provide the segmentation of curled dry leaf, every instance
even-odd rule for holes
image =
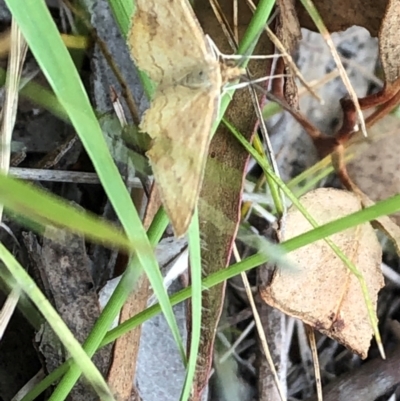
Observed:
[[[341,343],[362,357],[366,358],[373,332],[359,282],[324,240],[321,240],[288,254],[296,267],[292,269],[277,267],[269,284],[259,289],[264,301],[287,314],[300,319],[307,324]],[[383,278],[380,267],[382,254],[381,248],[371,224],[363,224],[329,237],[354,264],[365,279],[374,310],[376,311],[377,295],[383,284]],[[321,188],[305,194],[300,200],[303,205],[320,225],[357,211],[362,208],[360,200],[356,195],[346,191],[327,188]],[[289,239],[312,229],[311,225],[297,209],[292,207],[288,213],[285,231],[285,239]]]

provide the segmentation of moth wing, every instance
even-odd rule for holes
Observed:
[[[215,59],[191,6],[187,0],[160,1],[154,0],[137,0],[135,13],[132,22],[132,26],[128,34],[128,44],[137,67],[147,73],[152,81],[159,85],[162,81],[165,85],[173,82],[172,76],[180,80],[199,63],[211,58]]]
[[[147,152],[166,212],[170,219],[176,236],[180,237],[185,234],[189,226],[200,192],[211,136],[211,131],[219,101],[220,90],[218,86],[194,89],[179,85],[173,88],[167,88],[157,93],[150,107],[146,112],[141,125],[141,129],[149,133],[153,140],[151,149]]]

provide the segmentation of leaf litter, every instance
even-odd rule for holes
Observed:
[[[352,284],[350,277],[352,276],[350,274],[346,275],[348,272],[345,274],[342,272],[346,282],[349,284],[344,287],[349,288],[353,288],[349,286]],[[341,313],[342,312],[341,308],[344,302],[344,297],[342,297],[340,302],[338,301],[335,303],[340,305],[335,308]],[[357,243],[359,246],[359,242],[361,242],[361,240],[360,240],[355,239],[356,243],[354,245],[355,248],[357,248]],[[369,10],[371,6],[370,2],[366,2],[369,4],[365,6]],[[355,235],[356,239],[361,234],[357,232]],[[348,248],[350,249],[350,253],[352,253],[353,249],[354,248]],[[356,258],[356,256],[352,254],[352,257]],[[347,250],[346,246],[342,249]],[[329,324],[329,322],[325,322],[325,319],[324,322],[325,323]],[[373,198],[372,194],[370,198]],[[331,329],[325,329],[329,331]],[[295,276],[295,273],[292,274]],[[313,210],[312,213],[314,215]],[[349,243],[348,246],[350,247]],[[362,270],[361,267],[360,270]]]

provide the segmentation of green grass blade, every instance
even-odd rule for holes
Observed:
[[[381,216],[394,213],[400,211],[400,194],[377,203],[373,206],[364,209],[323,225],[283,242],[279,246],[281,252],[288,253],[315,242],[345,230],[371,221]],[[241,273],[268,262],[270,258],[265,252],[260,252],[237,263],[219,271],[202,280],[203,290],[208,289]],[[159,305],[154,305],[110,331],[105,338],[102,347],[113,341],[138,325],[153,317],[161,311]],[[191,288],[189,287],[170,297],[171,304],[175,305],[189,298],[191,294]]]
[[[29,81],[21,87],[20,92],[20,96],[27,98],[35,104],[40,106],[55,115],[59,118],[64,120],[68,120],[68,116],[66,115],[65,111],[59,103],[57,99],[52,92],[45,88],[41,85],[33,81]],[[5,84],[6,76],[6,71],[0,67],[0,86],[3,86]]]
[[[83,235],[90,240],[129,251],[134,251],[133,245],[127,238],[125,234],[112,223],[108,223],[93,214],[73,206],[63,199],[45,191],[35,187],[30,184],[4,175],[0,173],[0,203],[16,213],[29,219],[34,220],[44,226],[48,224],[65,228],[72,232]]]
[[[126,36],[130,26],[131,22],[131,15],[133,14],[135,6],[134,1],[130,0],[108,0],[108,2],[121,32]]]
[[[394,213],[400,211],[400,194],[377,203],[373,206],[364,209],[323,225],[283,242],[279,246],[281,252],[288,253],[297,249],[345,230],[371,221],[381,216]],[[243,272],[251,269],[268,262],[271,258],[264,252],[260,252],[237,263],[219,271],[202,280],[203,290],[210,288]],[[138,325],[160,313],[160,309],[159,305],[154,305],[110,331],[101,346],[104,346]],[[173,306],[185,300],[191,296],[191,288],[189,287],[171,296],[170,301]]]
[[[199,346],[200,342],[201,326],[202,296],[202,275],[201,256],[200,235],[197,209],[196,208],[189,230],[189,254],[192,289],[191,308],[192,322],[190,348],[185,380],[180,400],[185,401],[189,399],[190,393],[192,386],[198,355]]]
[[[101,398],[107,400],[114,400],[103,377],[91,360],[81,347],[79,343],[56,311],[24,269],[16,260],[10,252],[0,242],[0,257],[20,287],[38,308],[46,319],[76,363],[84,373],[88,381],[93,387]]]
[[[261,0],[258,4],[255,12],[242,39],[239,44],[237,54],[240,55],[252,54],[253,51],[257,43],[258,37],[263,30],[271,14],[272,9],[275,4],[275,0]],[[219,116],[214,125],[213,133],[216,130],[232,99],[235,90],[229,90],[221,97],[220,104],[220,111]],[[247,59],[242,67],[246,67],[248,61]]]

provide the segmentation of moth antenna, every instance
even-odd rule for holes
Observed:
[[[233,55],[228,55],[221,52],[218,48],[215,43],[209,35],[206,35],[206,40],[209,44],[216,58],[216,59],[229,60],[238,60],[251,59],[249,60],[256,59],[264,59],[277,58],[282,56],[281,54],[259,55],[248,55],[250,56],[231,54]]]

